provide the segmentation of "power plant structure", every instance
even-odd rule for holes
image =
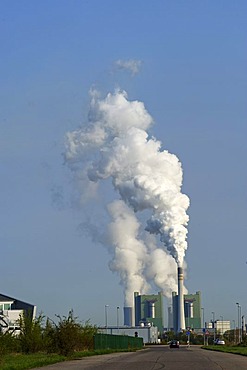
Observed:
[[[178,292],[172,292],[172,306],[168,307],[168,330],[172,330],[179,333],[188,329],[198,329],[202,328],[201,307],[201,292],[199,291],[194,294],[184,294],[184,281],[183,268],[178,265],[177,272]],[[124,326],[128,327],[149,326],[156,326],[160,335],[164,332],[163,319],[163,297],[161,291],[157,294],[143,295],[138,292],[134,292],[133,307],[124,307]]]
[[[183,268],[178,266],[178,301],[177,320],[177,332],[185,330],[185,323],[184,304],[183,286],[184,282],[183,273]]]
[[[194,294],[183,294],[183,306],[184,310],[185,328],[188,329],[198,329],[202,328],[201,307],[201,292],[199,291]],[[178,301],[178,295],[175,291],[172,294],[172,311],[170,306],[169,308],[168,306],[169,329],[173,329],[174,331],[179,332],[180,328],[178,323],[179,311],[178,306],[179,308]]]
[[[133,325],[134,320],[133,319],[133,307],[125,307],[123,308],[124,312],[124,325],[127,326],[132,327]]]
[[[139,292],[135,292],[134,295],[135,319],[135,326],[142,325],[140,326],[150,325],[158,327],[158,331],[161,335],[164,329],[163,320],[163,297],[161,291],[157,294],[144,295],[140,295]]]

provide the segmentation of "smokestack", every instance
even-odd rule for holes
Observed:
[[[185,322],[184,305],[183,286],[183,268],[178,266],[178,322],[177,329],[178,331],[185,330]]]
[[[132,327],[132,322],[133,308],[131,307],[125,307],[123,308],[124,310],[124,324],[125,326],[129,326]]]

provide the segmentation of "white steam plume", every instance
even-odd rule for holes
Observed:
[[[118,69],[130,71],[132,75],[136,75],[139,71],[141,65],[141,61],[139,60],[130,59],[128,60],[122,60],[120,59],[115,62],[115,63]]]
[[[108,207],[109,212],[113,220],[108,227],[108,240],[112,248],[113,259],[109,264],[110,270],[120,273],[121,283],[124,287],[125,293],[125,306],[133,306],[133,292],[137,291],[142,293],[148,291],[150,287],[147,283],[143,273],[147,257],[147,250],[145,245],[138,237],[140,225],[133,211],[122,201],[120,200],[111,203]]]
[[[102,180],[110,178],[115,189],[120,195],[121,201],[110,205],[108,210],[114,222],[109,225],[109,240],[113,249],[113,259],[110,264],[111,269],[118,271],[127,296],[133,294],[133,290],[143,291],[147,286],[146,279],[152,279],[164,292],[169,288],[175,288],[176,271],[171,272],[171,260],[166,251],[174,258],[178,265],[182,266],[187,244],[186,240],[188,217],[186,213],[189,203],[189,198],[181,193],[182,179],[182,167],[177,157],[166,150],[161,151],[161,143],[147,133],[153,123],[152,118],[146,110],[142,102],[128,100],[126,92],[117,91],[113,94],[109,93],[104,99],[100,99],[97,93],[93,91],[88,121],[86,125],[76,131],[67,133],[65,159],[78,178],[85,182],[85,176],[88,187],[92,184],[95,192],[95,184]],[[137,216],[145,210],[142,216],[147,216],[145,230],[154,235],[159,235],[161,243],[159,248],[155,247],[151,250],[141,239]]]

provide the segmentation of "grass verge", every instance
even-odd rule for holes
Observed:
[[[32,369],[37,367],[41,367],[60,362],[67,361],[84,357],[98,355],[113,353],[118,352],[126,352],[135,351],[134,349],[130,350],[105,350],[89,351],[77,352],[72,355],[73,356],[67,357],[55,354],[47,354],[39,353],[26,355],[24,354],[10,354],[2,356],[0,360],[0,370],[25,370]]]
[[[208,350],[223,352],[227,353],[231,353],[240,355],[247,356],[247,347],[235,346],[204,346],[201,348]]]

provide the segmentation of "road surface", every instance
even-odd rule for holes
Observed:
[[[180,349],[175,348],[171,349],[167,346],[158,345],[156,346],[151,346],[143,350],[135,352],[118,353],[103,355],[82,358],[82,359],[59,363],[40,368],[36,368],[36,370],[85,370],[89,369],[94,370],[148,370],[185,370],[189,369],[196,370],[238,370],[247,369],[247,357],[231,354],[212,351],[204,350],[197,346],[192,346],[188,349],[187,346],[180,346]]]

